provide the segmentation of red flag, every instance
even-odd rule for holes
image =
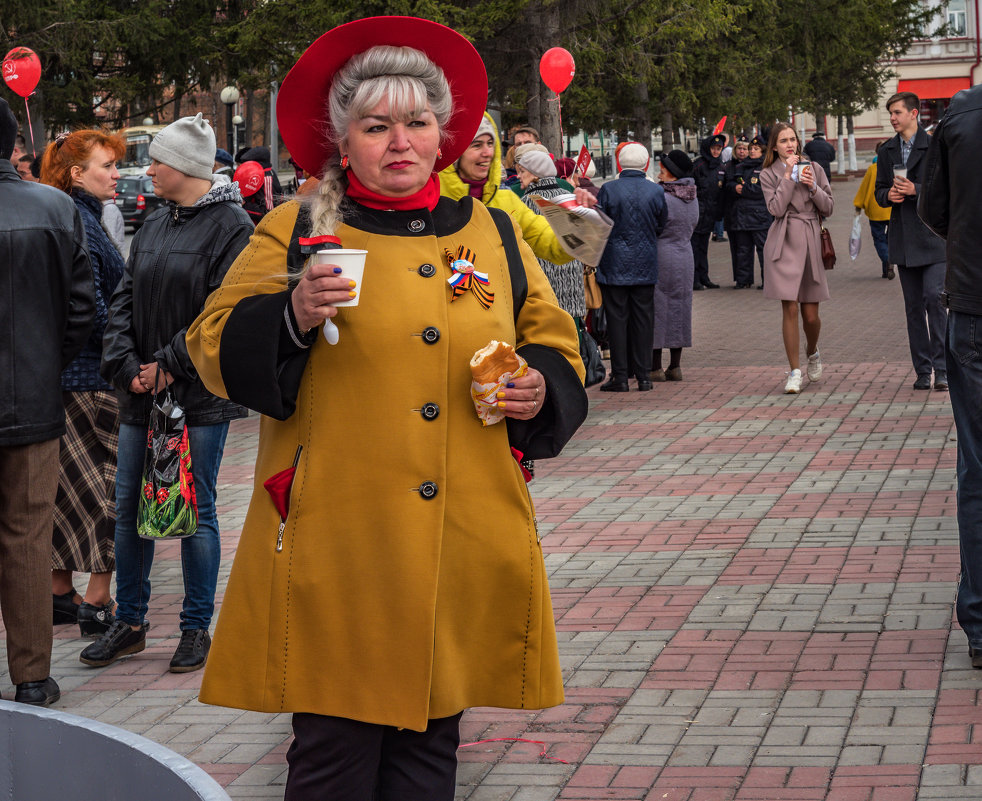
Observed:
[[[719,121],[713,129],[712,134],[714,136],[722,132],[726,122],[727,117],[725,114]]]
[[[587,149],[586,145],[582,145],[578,157],[574,171],[585,177],[591,160],[591,155]]]

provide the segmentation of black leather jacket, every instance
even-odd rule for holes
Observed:
[[[982,85],[957,93],[931,139],[926,158],[917,210],[920,217],[935,233],[946,240],[947,266],[943,299],[951,310],[973,315],[982,315],[982,266],[978,260],[982,249],[982,189],[978,183],[979,168],[982,163],[978,150],[978,133],[982,128]]]
[[[101,375],[117,388],[121,423],[148,425],[151,400],[150,393],[133,394],[129,390],[132,380],[140,371],[140,365],[155,361],[176,378],[170,389],[185,411],[188,425],[209,425],[244,416],[247,412],[240,406],[206,391],[188,355],[185,339],[187,329],[201,311],[209,294],[217,289],[235,258],[247,243],[254,227],[239,203],[239,192],[223,176],[195,207],[168,205],[151,215],[134,238],[123,278],[111,300],[109,322],[104,333]]]
[[[22,181],[9,160],[0,159],[0,259],[5,287],[0,293],[0,412],[0,446],[24,445],[58,438],[65,430],[61,388],[61,371],[76,357],[90,334],[96,309],[92,272],[85,246],[84,227],[74,203],[67,194],[43,185]]]

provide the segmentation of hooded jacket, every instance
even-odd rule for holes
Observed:
[[[485,113],[485,119],[490,122],[494,141],[494,153],[483,192],[482,201],[485,206],[503,209],[517,222],[522,231],[523,238],[538,258],[557,264],[565,264],[574,258],[564,250],[545,218],[532,212],[515,193],[501,185],[501,166],[502,158],[500,140],[497,128],[489,114]],[[439,174],[442,195],[458,200],[469,195],[469,186],[458,176],[457,167],[455,163],[442,170]]]
[[[187,329],[203,308],[208,295],[219,287],[230,265],[246,245],[255,227],[242,207],[239,189],[224,176],[214,175],[212,189],[190,207],[169,203],[152,214],[134,237],[123,277],[110,303],[109,320],[104,333],[101,375],[117,389],[121,423],[148,425],[152,398],[150,393],[135,394],[128,391],[133,378],[140,372],[140,365],[155,361],[176,378],[170,389],[186,413],[188,425],[210,425],[245,416],[245,409],[206,391],[189,356],[185,340]]]
[[[720,196],[719,174],[721,159],[712,155],[710,149],[713,137],[707,137],[700,143],[700,156],[694,163],[692,175],[696,185],[699,207],[699,219],[694,233],[708,233],[712,231],[715,222],[718,217],[717,212]]]

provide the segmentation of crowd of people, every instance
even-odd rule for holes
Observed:
[[[202,114],[176,119],[151,140],[147,173],[165,206],[147,218],[124,257],[113,201],[124,141],[98,129],[59,134],[39,158],[26,156],[14,115],[0,99],[0,238],[12,255],[10,291],[0,299],[12,324],[0,344],[12,379],[0,402],[0,470],[15,480],[0,482],[0,593],[16,701],[48,706],[61,696],[50,670],[52,625],[71,623],[93,641],[79,652],[82,664],[100,668],[146,648],[154,543],[137,530],[152,409],[166,391],[184,411],[193,466],[196,529],[181,540],[184,593],[172,673],[204,669],[203,702],[294,715],[286,799],[310,799],[313,787],[350,799],[453,798],[461,710],[477,705],[535,709],[561,703],[563,693],[548,585],[523,464],[557,455],[587,416],[582,354],[588,318],[583,272],[596,267],[611,359],[604,392],[651,391],[655,382],[682,380],[682,350],[692,346],[692,292],[719,287],[709,278],[709,242],[728,239],[735,288],[758,288],[782,307],[782,336],[789,367],[785,393],[802,391],[801,330],[808,381],[822,379],[819,304],[829,298],[821,225],[833,211],[829,164],[835,150],[818,134],[804,148],[793,126],[779,122],[725,151],[722,134],[704,138],[695,162],[681,149],[659,155],[653,181],[649,149],[626,141],[616,151],[617,178],[598,186],[568,158],[554,158],[527,124],[502,135],[486,109],[487,77],[479,55],[459,33],[423,19],[389,17],[358,20],[325,33],[303,54],[282,85],[277,115],[297,173],[295,197],[285,197],[265,147],[223,152]],[[917,121],[917,97],[902,92],[887,103],[897,136],[883,145],[854,202],[871,218],[885,278],[899,270],[918,389],[947,389],[944,306],[945,245],[917,214],[929,141]],[[212,643],[221,540],[216,506],[217,478],[230,422],[251,410],[264,414],[256,466],[258,480],[290,475],[286,511],[259,489],[250,504]],[[582,265],[551,228],[534,200],[572,193],[579,204],[602,211],[613,225],[598,265]],[[494,394],[505,425],[483,426],[474,412],[469,363],[474,352],[496,339],[513,344],[521,363]],[[366,292],[330,256],[336,248],[366,253]],[[977,581],[971,574],[960,590],[960,621],[977,626]],[[975,294],[949,273],[949,293],[972,320]],[[947,233],[948,215],[926,213],[920,212],[937,233]],[[958,431],[978,426],[964,399]],[[971,629],[973,662],[982,668],[982,642]],[[962,363],[958,377],[966,391],[976,379]],[[84,596],[73,585],[78,573],[89,574]]]

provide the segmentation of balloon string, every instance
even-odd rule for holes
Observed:
[[[35,158],[37,157],[36,151],[34,143],[34,138],[32,125],[27,97],[24,98],[26,112],[28,121],[31,140],[32,153]]]
[[[548,755],[546,752],[547,745],[544,741],[540,741],[522,738],[493,738],[489,739],[484,739],[472,742],[461,744],[458,748],[462,748],[495,742],[518,742],[535,744],[543,746],[538,756],[543,757],[565,764],[570,764],[568,761]]]

